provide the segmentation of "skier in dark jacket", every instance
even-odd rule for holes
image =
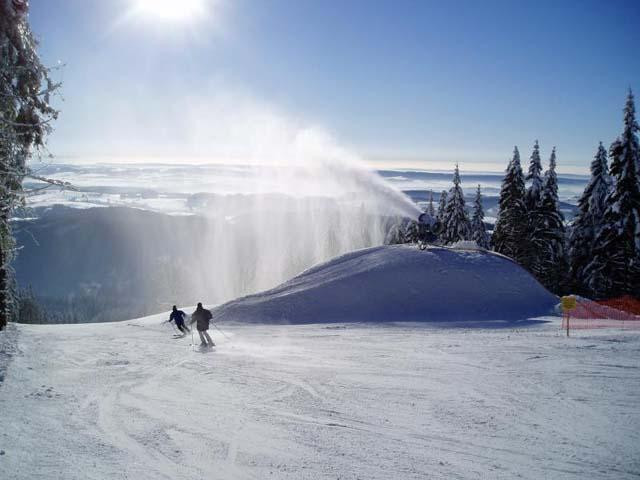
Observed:
[[[183,336],[188,332],[190,332],[189,328],[185,324],[184,319],[185,321],[186,316],[185,312],[181,310],[178,310],[176,305],[174,305],[171,312],[168,322],[174,321],[177,328],[182,332]]]
[[[203,308],[202,303],[198,303],[197,308],[192,315],[191,324],[196,323],[197,330],[201,340],[201,346],[204,347],[211,346],[215,346],[213,341],[207,332],[209,328],[209,323],[212,318],[212,313],[208,310]]]

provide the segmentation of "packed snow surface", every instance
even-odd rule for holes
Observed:
[[[628,479],[640,476],[640,363],[640,335],[616,331],[580,332],[567,339],[559,329],[558,318],[523,329],[447,329],[424,325],[219,325],[226,336],[212,329],[217,348],[208,352],[191,351],[190,337],[173,340],[171,328],[159,324],[165,316],[110,324],[18,326],[17,346],[0,389],[0,478],[9,480],[44,479],[84,480],[133,479],[201,480],[206,479],[426,479]]]
[[[377,247],[355,251],[314,267],[276,288],[229,302],[214,310],[214,319],[222,321],[305,324],[344,321],[355,322],[406,321],[429,322],[433,321],[448,322],[517,321],[550,314],[558,301],[557,297],[547,291],[526,271],[506,257],[489,252],[440,248],[432,248],[422,251],[413,245]]]

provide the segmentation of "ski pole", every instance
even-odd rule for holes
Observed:
[[[193,324],[192,322],[190,330],[192,339],[191,348],[192,346],[192,351],[195,351],[194,339],[193,328]]]
[[[232,340],[223,332],[223,331],[218,328],[216,324],[212,322],[213,326],[226,338],[230,341]]]

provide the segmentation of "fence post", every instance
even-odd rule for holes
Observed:
[[[576,297],[572,295],[568,295],[570,296],[565,296],[561,298],[561,303],[563,312],[565,316],[566,324],[566,334],[569,338],[569,333],[570,325],[569,327],[570,319],[570,311],[576,308]]]

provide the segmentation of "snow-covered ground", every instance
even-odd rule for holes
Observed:
[[[292,326],[220,325],[229,339],[212,330],[218,348],[206,353],[191,350],[189,337],[174,341],[162,315],[123,323],[79,325],[18,326],[17,348],[0,388],[0,479],[226,479],[230,478],[351,479],[497,478],[610,479],[637,478],[640,474],[640,335],[618,331],[580,332],[567,339],[559,329],[558,318],[524,329],[447,329],[405,324],[380,326],[344,324]]]

